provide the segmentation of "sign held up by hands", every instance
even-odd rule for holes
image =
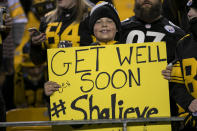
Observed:
[[[76,120],[107,119],[116,119],[137,118],[144,117],[142,118],[155,117],[166,117],[170,116],[168,82],[164,80],[161,74],[161,70],[166,68],[167,63],[166,50],[166,46],[164,42],[158,42],[154,43],[128,44],[99,46],[75,47],[70,48],[48,49],[48,58],[49,80],[54,81],[61,85],[61,88],[51,96],[51,110],[52,120]]]

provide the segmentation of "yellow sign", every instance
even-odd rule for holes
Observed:
[[[81,120],[104,119],[116,119],[137,118],[144,117],[142,118],[155,117],[170,117],[168,82],[164,80],[161,74],[161,70],[165,68],[167,64],[166,59],[166,44],[163,42],[156,43],[128,44],[101,46],[93,46],[52,49],[48,49],[48,58],[49,80],[54,81],[61,85],[61,88],[51,96],[51,114],[52,120]],[[148,129],[163,130],[170,130],[170,125],[157,125],[146,128]],[[140,127],[136,127],[137,130]]]

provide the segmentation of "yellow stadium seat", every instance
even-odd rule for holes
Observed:
[[[120,0],[122,1],[118,0],[113,0],[113,2],[119,14],[120,20],[122,21],[126,19],[127,18],[131,17],[135,15],[134,10],[135,0]],[[163,3],[163,0],[162,1]]]
[[[134,10],[133,12],[135,1],[136,0],[120,0],[122,1],[118,0],[113,0],[113,2],[119,14],[120,19],[121,21],[126,19],[127,18],[132,17],[130,16],[134,16]]]
[[[7,122],[11,122],[26,121],[49,121],[48,110],[46,107],[42,107],[40,108],[19,108],[11,110],[6,113],[6,116]],[[52,127],[50,126],[21,126],[17,127],[7,127],[6,131],[52,131]]]

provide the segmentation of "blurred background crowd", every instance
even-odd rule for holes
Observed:
[[[48,81],[47,70],[47,66],[46,61],[35,65],[30,58],[31,35],[28,29],[34,27],[37,29],[39,29],[40,24],[45,15],[56,8],[56,0],[0,0],[0,109],[0,121],[6,121],[6,117],[5,117],[3,112],[18,108],[39,107],[47,107],[49,102],[49,98],[44,94],[44,83]],[[185,6],[188,0],[162,0],[162,15],[164,16],[187,33],[189,32],[189,24],[187,16],[187,10]],[[133,10],[134,8],[135,0],[105,0],[108,2],[112,3],[118,11],[121,22],[122,21],[129,17],[136,15]],[[100,0],[86,0],[87,3],[92,6]]]

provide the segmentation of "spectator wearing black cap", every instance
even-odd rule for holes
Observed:
[[[96,38],[96,42],[91,44],[92,45],[101,45],[116,44],[119,42],[114,40],[114,39],[118,40],[120,36],[121,26],[121,24],[119,16],[117,11],[113,5],[111,3],[102,1],[101,2],[97,2],[99,3],[93,7],[90,13],[89,23],[89,27],[91,34],[93,34],[95,37]],[[72,45],[65,41],[63,41],[59,43],[59,47],[70,47],[67,45]]]
[[[117,44],[118,42],[114,40],[116,36],[117,40],[119,36],[120,38],[120,34],[121,26],[120,19],[116,10],[113,5],[107,2],[103,2],[98,4],[91,10],[90,15],[89,26],[92,33],[95,37],[97,42],[96,43],[92,43],[92,45],[104,45],[113,44]]]
[[[116,38],[114,37],[119,37],[120,32],[121,28],[120,20],[117,12],[113,5],[107,2],[102,2],[93,7],[90,13],[89,26],[92,33],[96,38],[97,43],[93,43],[90,45],[106,45],[117,44],[118,42],[114,40]],[[46,82],[44,86],[45,93],[48,97],[49,96],[55,91],[57,91],[60,86],[55,82],[50,81]],[[60,47],[65,47],[67,46],[60,45]]]

